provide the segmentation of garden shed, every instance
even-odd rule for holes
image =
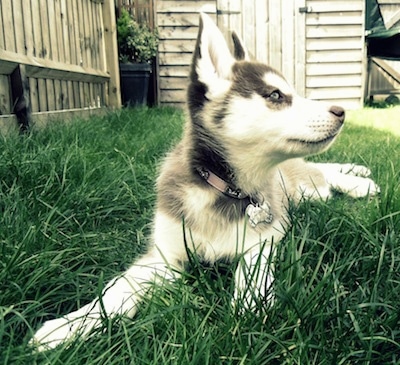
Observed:
[[[373,99],[375,95],[400,94],[400,0],[367,0],[366,15],[366,34],[368,65],[367,74],[366,95],[369,99]]]
[[[336,103],[352,109],[361,107],[368,93],[374,92],[382,82],[390,82],[391,93],[398,88],[398,79],[392,77],[396,72],[396,61],[378,59],[368,62],[366,40],[366,19],[371,15],[366,13],[367,7],[373,4],[378,16],[390,19],[389,23],[382,25],[392,29],[396,34],[400,4],[400,0],[331,0],[296,0],[292,1],[276,0],[208,0],[196,1],[184,0],[174,1],[160,0],[156,2],[157,21],[160,33],[159,60],[159,83],[161,104],[183,106],[191,56],[195,44],[198,22],[198,12],[203,11],[212,16],[220,28],[229,36],[230,31],[234,30],[241,35],[252,57],[268,63],[282,72],[295,87],[299,94],[309,98]],[[377,62],[384,63],[385,69],[374,66]],[[368,77],[367,69],[373,74],[373,78]]]

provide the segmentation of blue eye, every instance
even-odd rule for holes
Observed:
[[[282,96],[279,90],[275,90],[269,95],[269,99],[276,101],[279,101],[282,97]]]

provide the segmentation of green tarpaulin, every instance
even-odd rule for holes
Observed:
[[[395,26],[389,29],[386,29],[379,5],[377,0],[366,0],[366,25],[368,48],[368,56],[400,59],[400,26]]]

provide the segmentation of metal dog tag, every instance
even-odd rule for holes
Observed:
[[[266,202],[265,201],[262,205],[256,204],[257,205],[249,204],[246,209],[246,213],[248,216],[251,227],[255,228],[258,224],[262,223],[266,223],[268,224],[272,222],[273,220],[273,214],[272,216],[270,205]]]

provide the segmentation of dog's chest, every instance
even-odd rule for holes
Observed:
[[[212,262],[221,258],[227,257],[232,258],[250,249],[258,247],[266,241],[270,244],[273,240],[277,241],[282,236],[279,232],[281,227],[279,214],[275,217],[270,206],[265,210],[257,211],[250,201],[235,201],[231,199],[223,199],[211,191],[199,188],[192,188],[187,193],[187,197],[185,207],[187,225],[190,235],[191,240],[198,254],[204,257],[205,260]],[[250,217],[247,213],[249,205],[254,207],[255,213]],[[254,219],[252,225],[250,218]]]
[[[223,258],[228,258],[232,259],[250,250],[254,250],[258,252],[265,245],[269,246],[274,242],[279,241],[283,235],[280,231],[274,224],[264,225],[256,230],[249,226],[247,220],[244,219],[236,224],[232,223],[224,226],[224,229],[219,229],[209,221],[207,226],[201,232],[195,231],[191,231],[191,238],[197,252],[205,261],[214,262]]]

